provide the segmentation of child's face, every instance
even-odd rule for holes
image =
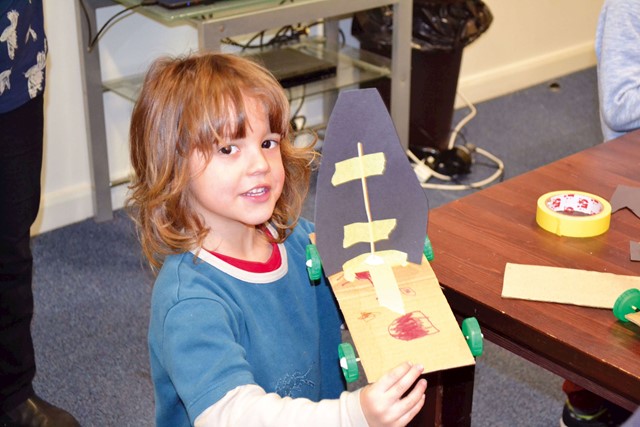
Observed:
[[[271,131],[268,118],[263,106],[254,98],[245,98],[248,125],[246,137],[230,141],[228,146],[223,143],[215,147],[208,165],[202,153],[194,152],[191,156],[189,162],[192,177],[190,187],[194,201],[194,207],[204,220],[206,225],[215,231],[235,229],[237,225],[257,225],[262,224],[270,219],[283,188],[285,174],[280,149],[280,135]]]

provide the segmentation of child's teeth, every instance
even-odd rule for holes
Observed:
[[[254,195],[263,194],[265,192],[264,188],[259,188],[261,189],[255,189],[250,191],[248,194]]]

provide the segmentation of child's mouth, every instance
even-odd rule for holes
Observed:
[[[260,188],[255,188],[243,194],[246,196],[251,197],[257,197],[262,196],[267,193],[268,189],[265,187],[258,187]]]

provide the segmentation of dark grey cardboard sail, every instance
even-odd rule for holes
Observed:
[[[363,155],[383,152],[386,160],[383,174],[366,177],[372,220],[397,219],[396,226],[388,240],[376,241],[376,250],[397,250],[407,254],[409,263],[421,264],[428,217],[428,201],[407,158],[389,114],[382,99],[376,89],[347,90],[340,93],[328,123],[322,151],[322,158],[317,182],[315,216],[317,245],[325,273],[330,275],[342,270],[343,263],[369,251],[369,243],[359,243],[343,249],[344,225],[367,221],[361,181],[355,180],[338,186],[332,185],[332,178],[336,170],[335,164],[358,156],[358,143],[362,143]]]

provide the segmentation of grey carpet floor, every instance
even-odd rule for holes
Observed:
[[[124,426],[141,427],[153,425],[153,391],[149,375],[146,335],[150,295],[153,278],[144,265],[131,222],[122,211],[118,211],[113,221],[99,223],[89,220],[40,235],[33,239],[35,314],[33,328],[38,368],[35,385],[39,394],[74,413],[85,426]],[[464,136],[468,142],[491,152],[504,161],[506,179],[599,143],[601,136],[598,119],[595,69],[590,69],[477,105],[478,115],[464,128]],[[472,426],[557,426],[563,404],[562,379],[487,342],[485,354],[477,360]],[[471,192],[425,190],[432,209]],[[472,167],[470,182],[492,174],[491,166],[480,160]],[[311,193],[303,214],[312,219],[314,198]],[[466,112],[460,110],[453,121],[459,120]]]

